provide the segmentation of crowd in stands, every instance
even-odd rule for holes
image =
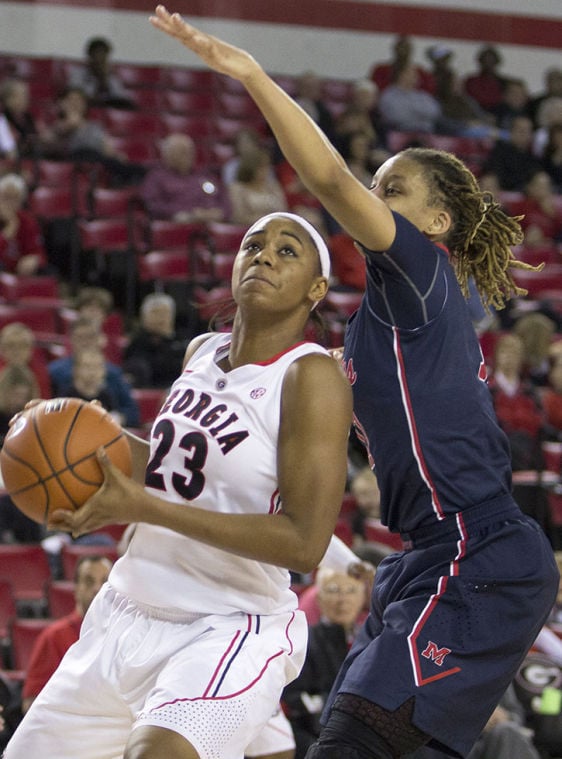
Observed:
[[[321,306],[327,331],[312,334],[331,348],[341,345],[343,326],[365,282],[365,263],[352,241],[309,192],[280,153],[256,107],[236,84],[210,72],[183,68],[130,65],[113,61],[111,43],[100,36],[86,41],[84,60],[26,60],[0,55],[0,436],[6,435],[10,418],[31,398],[67,395],[98,400],[125,426],[143,433],[181,367],[188,339],[208,326],[201,305],[223,298],[242,230],[267,212],[289,210],[307,217],[326,238],[333,260],[332,297]],[[521,260],[546,266],[521,284],[530,294],[514,299],[504,313],[474,311],[497,415],[511,445],[515,484],[523,508],[541,521],[556,550],[562,548],[562,508],[556,509],[562,460],[562,67],[545,70],[543,91],[531,93],[520,72],[504,72],[500,50],[489,44],[475,50],[475,70],[464,75],[456,69],[452,49],[438,44],[425,50],[426,66],[417,62],[414,39],[400,35],[394,40],[390,59],[374,61],[354,82],[324,79],[313,71],[277,80],[306,109],[340,152],[354,174],[368,186],[374,172],[390,155],[409,144],[449,149],[467,162],[487,191],[513,215],[521,216],[525,239],[515,253]],[[347,575],[321,570],[315,578],[295,578],[296,586],[315,586],[318,606],[305,669],[287,691],[283,705],[297,738],[295,759],[299,759],[317,734],[319,711],[364,609],[365,590],[361,582]],[[373,564],[400,545],[379,521],[377,482],[354,435],[350,439],[348,503],[342,505],[340,534],[359,555],[365,548]],[[506,703],[472,757],[534,756],[530,717]],[[38,543],[53,538],[21,515],[3,494],[0,505],[0,543]],[[149,413],[143,407],[144,391],[155,391]],[[10,668],[9,648],[4,650],[4,668]],[[509,747],[525,742],[518,755]]]

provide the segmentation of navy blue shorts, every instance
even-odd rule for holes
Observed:
[[[343,664],[324,713],[324,722],[337,691],[361,695],[391,712],[412,696],[416,697],[412,722],[419,730],[432,736],[431,746],[465,757],[521,664],[553,606],[558,589],[559,575],[549,542],[538,524],[524,515],[509,496],[471,509],[436,525],[404,537],[410,549],[387,557],[377,569],[369,616]]]

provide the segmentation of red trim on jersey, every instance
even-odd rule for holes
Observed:
[[[462,669],[457,666],[425,678],[422,676],[421,667],[418,649],[416,645],[425,623],[446,591],[448,581],[448,577],[440,577],[438,585],[438,591],[430,599],[408,638],[408,644],[413,665],[416,684],[419,687],[454,674]]]
[[[422,451],[412,408],[411,402],[400,343],[400,336],[397,328],[393,326],[394,344],[394,350],[397,361],[398,375],[398,379],[411,437],[412,450],[415,458],[418,463],[418,467],[422,478],[430,491],[432,502],[434,512],[439,520],[445,519],[445,515],[441,506],[436,489],[429,474]]]
[[[256,365],[262,366],[266,366],[274,363],[280,358],[296,348],[311,342],[312,341],[302,340],[277,354],[265,361],[253,362]]]

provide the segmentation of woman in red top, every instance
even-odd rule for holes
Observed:
[[[27,191],[25,180],[17,174],[8,174],[0,179],[0,268],[4,271],[22,276],[30,276],[38,273],[47,264],[47,258],[40,226],[35,216],[23,208]]]
[[[544,417],[541,402],[533,386],[522,377],[524,354],[523,341],[516,334],[507,334],[498,339],[494,355],[494,366],[489,381],[495,411],[500,425],[510,440],[512,456],[512,465],[514,470],[533,469],[537,467],[537,458],[540,454],[540,435],[543,425]]]

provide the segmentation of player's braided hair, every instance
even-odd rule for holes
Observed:
[[[423,166],[428,182],[428,202],[433,205],[443,205],[451,215],[452,225],[444,242],[448,247],[458,280],[464,294],[467,298],[469,279],[473,279],[485,307],[503,308],[507,300],[514,296],[524,295],[528,292],[516,284],[509,269],[514,268],[540,270],[543,266],[535,267],[514,258],[512,247],[523,242],[523,234],[519,222],[522,217],[509,217],[490,193],[482,192],[474,175],[456,156],[445,151],[413,147],[403,151],[403,155]]]

